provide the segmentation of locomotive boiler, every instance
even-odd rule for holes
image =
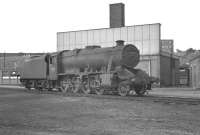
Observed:
[[[139,60],[139,52],[137,48],[135,46],[131,45],[123,45],[123,43],[118,43],[118,45],[114,47],[101,48],[100,46],[88,46],[84,49],[76,49],[72,51],[63,51],[60,55],[60,62],[61,68],[58,73],[65,73],[86,72],[100,72],[102,73],[108,71],[108,72],[114,70],[115,67],[123,65],[127,67],[129,67],[133,68],[138,64]],[[120,42],[124,42],[122,41],[117,41]]]
[[[131,92],[129,91],[135,91],[139,95],[143,95],[148,88],[150,82],[149,77],[145,72],[140,69],[134,69],[139,62],[139,51],[134,45],[130,44],[124,45],[124,41],[118,39],[116,46],[112,47],[105,47],[101,48],[100,46],[87,46],[86,48],[82,49],[66,50],[52,54],[47,54],[43,56],[38,57],[37,59],[43,62],[37,64],[38,68],[34,67],[36,69],[41,68],[40,72],[43,76],[36,78],[37,77],[32,78],[30,77],[37,74],[35,70],[31,70],[31,68],[30,63],[34,63],[35,59],[30,59],[29,63],[25,62],[25,64],[21,67],[25,67],[24,72],[32,72],[28,74],[29,76],[24,77],[22,73],[22,81],[24,85],[29,87],[33,87],[27,84],[27,82],[33,82],[30,84],[34,85],[34,88],[47,88],[49,89],[56,88],[64,92],[83,92],[87,94],[92,93],[100,94],[111,93],[117,93],[122,96],[125,96]],[[30,67],[29,71],[27,71],[26,64]]]

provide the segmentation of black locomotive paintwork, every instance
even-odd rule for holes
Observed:
[[[97,46],[91,46],[84,49],[66,50],[59,52],[50,54],[46,54],[42,56],[31,57],[23,61],[18,67],[20,73],[21,81],[24,86],[28,88],[45,89],[43,88],[50,89],[56,88],[65,92],[77,92],[82,91],[85,93],[92,93],[103,94],[108,91],[113,92],[118,92],[122,96],[126,96],[132,89],[139,95],[143,95],[147,89],[150,83],[148,75],[143,71],[139,69],[133,69],[139,62],[139,50],[133,45],[129,44],[127,45],[121,45],[113,47],[107,47],[101,48]]]

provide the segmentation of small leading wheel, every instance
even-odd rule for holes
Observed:
[[[103,88],[100,87],[95,89],[95,93],[98,95],[103,95],[105,91]]]
[[[118,88],[118,92],[120,96],[127,96],[129,92],[130,88],[131,87],[127,84],[120,84]]]
[[[43,89],[42,87],[36,87],[38,88],[34,88],[40,91],[44,90]]]
[[[137,86],[135,89],[136,94],[139,96],[143,96],[145,94],[146,90],[146,86],[144,85],[140,86]]]
[[[27,83],[26,81],[25,86],[25,88],[29,90],[31,90],[31,86],[28,81]]]
[[[29,86],[24,87],[29,90],[31,90],[31,87]]]

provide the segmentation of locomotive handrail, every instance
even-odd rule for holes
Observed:
[[[66,72],[64,73],[60,73],[56,75],[60,76],[69,75],[74,75],[79,74],[81,73],[77,72]],[[107,73],[105,72],[84,72],[82,73],[81,74],[82,75],[87,75],[98,74]]]

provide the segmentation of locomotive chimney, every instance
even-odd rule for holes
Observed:
[[[116,46],[123,46],[124,44],[124,40],[117,40],[116,42]]]

